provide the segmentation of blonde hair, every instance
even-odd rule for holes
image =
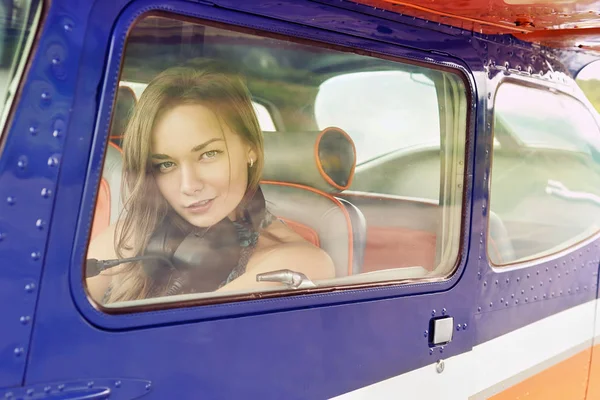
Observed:
[[[242,138],[256,153],[257,157],[252,168],[248,168],[248,183],[246,192],[236,211],[240,214],[257,189],[264,164],[262,133],[252,105],[250,94],[241,76],[222,64],[209,60],[193,61],[186,66],[167,69],[155,77],[148,85],[141,96],[125,131],[123,143],[123,181],[121,191],[124,207],[115,232],[115,248],[119,258],[123,258],[123,249],[136,256],[142,254],[156,228],[170,214],[170,206],[160,194],[155,183],[150,160],[152,132],[157,122],[165,113],[182,104],[201,104],[215,113],[221,122]],[[167,288],[152,281],[144,272],[142,262],[129,263],[113,278],[107,302],[130,300],[164,295]]]

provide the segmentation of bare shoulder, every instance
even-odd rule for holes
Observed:
[[[88,249],[87,258],[106,259],[116,258],[116,253],[115,249],[114,242],[116,231],[116,224],[114,224],[109,226],[93,239],[90,243]]]
[[[320,248],[307,241],[299,235],[284,225],[279,222],[278,224],[274,223],[267,232],[268,234],[264,241],[258,245],[255,253],[248,264],[247,270],[255,273],[259,273],[281,269],[289,269],[303,273],[310,279],[315,280],[334,278],[335,274],[335,270],[333,262],[329,254]]]
[[[260,239],[262,243],[259,243],[259,247],[261,245],[270,246],[282,243],[296,243],[303,242],[308,243],[304,238],[281,221],[276,219],[265,230]]]

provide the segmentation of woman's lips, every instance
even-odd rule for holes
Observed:
[[[212,205],[214,200],[214,198],[212,199],[197,202],[185,207],[186,210],[191,213],[197,214],[201,214],[207,212]]]

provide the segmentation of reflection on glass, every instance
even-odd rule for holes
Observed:
[[[600,136],[595,120],[587,109],[573,98],[544,90],[504,83],[499,89],[495,105],[495,119],[494,136],[501,146],[494,146],[492,164],[490,206],[505,234],[501,241],[488,240],[488,253],[491,261],[499,266],[551,254],[566,248],[596,232],[600,227],[600,213],[598,199],[600,195]],[[498,251],[501,246],[505,251]]]
[[[348,132],[357,146],[357,165],[395,150],[421,145],[440,145],[440,128],[437,96],[435,86],[431,80],[422,74],[418,74],[401,71],[377,71],[345,74],[331,78],[321,84],[315,102],[315,115],[319,128],[323,129],[328,126],[349,126]],[[418,108],[413,104],[419,104]]]

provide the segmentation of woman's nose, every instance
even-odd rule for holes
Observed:
[[[193,167],[187,167],[183,166],[180,170],[181,172],[181,176],[180,189],[183,194],[191,196],[196,192],[202,190],[203,186],[204,186],[201,178]]]

